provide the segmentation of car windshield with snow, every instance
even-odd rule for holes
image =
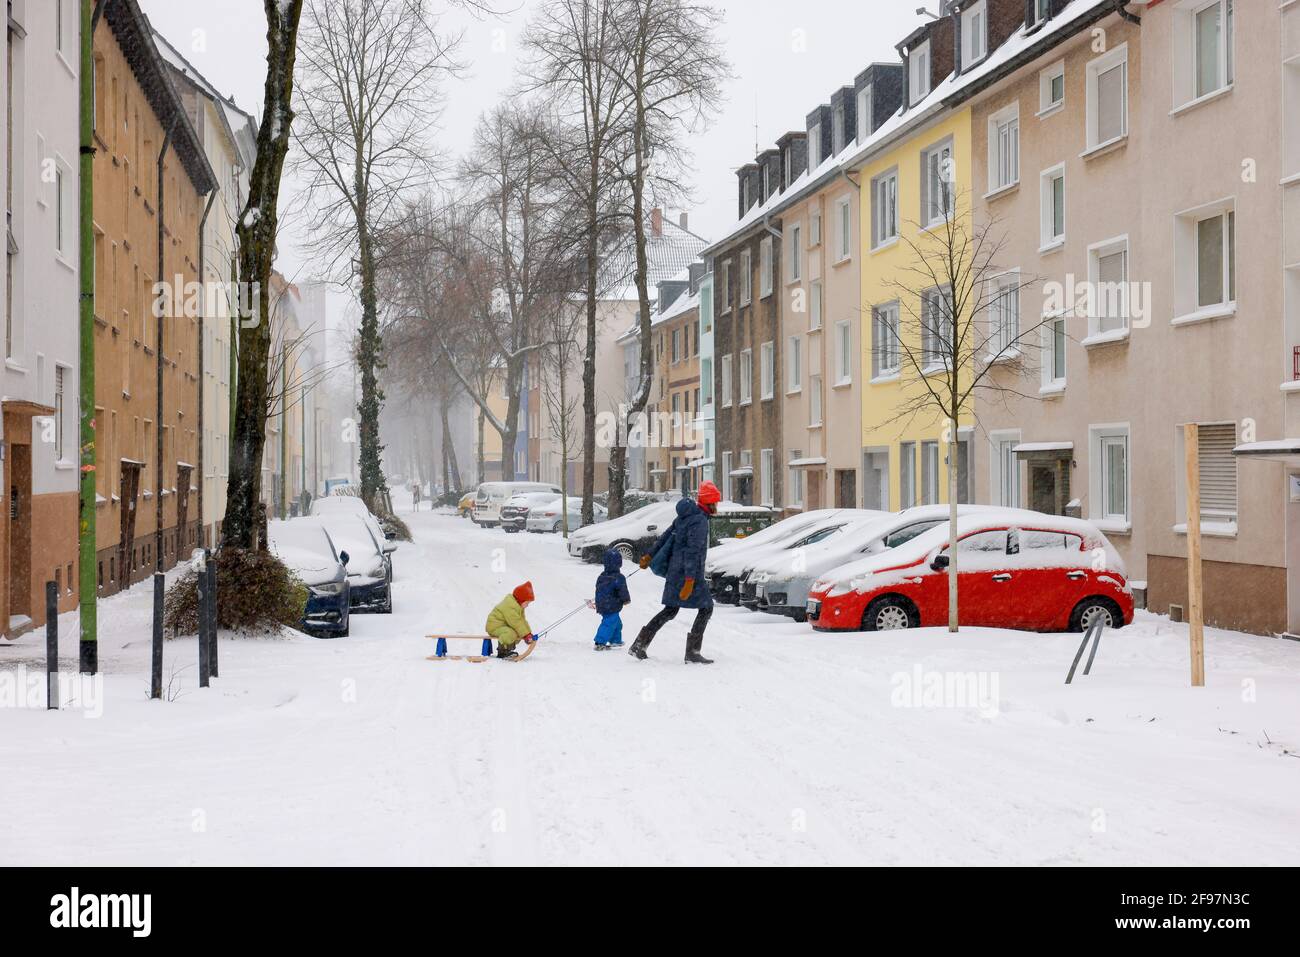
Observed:
[[[349,632],[350,586],[342,555],[346,550],[337,547],[322,522],[315,518],[269,521],[267,528],[269,549],[308,587],[308,598],[301,625],[305,633],[323,636],[346,636]]]
[[[337,513],[325,515],[320,519],[339,551],[348,553],[347,571],[351,592],[351,606],[354,611],[370,611],[392,613],[391,583],[392,579],[391,563],[381,543],[365,520],[354,514]]]

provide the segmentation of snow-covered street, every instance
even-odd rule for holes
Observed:
[[[988,631],[818,635],[804,625],[719,606],[703,646],[716,665],[684,667],[681,660],[689,614],[666,627],[643,664],[619,652],[593,654],[594,612],[574,617],[522,664],[428,662],[430,630],[478,632],[491,605],[523,579],[535,583],[532,625],[541,628],[589,596],[598,570],[566,556],[559,537],[483,531],[452,515],[403,511],[417,539],[395,553],[395,615],[356,616],[347,640],[225,640],[213,690],[198,690],[194,639],[168,642],[164,669],[183,689],[174,702],[147,701],[148,586],[101,603],[103,714],[0,709],[6,813],[0,823],[0,864],[1284,864],[1300,859],[1300,644],[1215,631],[1207,632],[1208,688],[1189,689],[1186,628],[1143,613],[1133,627],[1105,634],[1092,674],[1063,685],[1079,637]],[[929,682],[948,673],[969,674],[987,696],[962,708],[924,696]],[[661,583],[647,572],[630,579],[634,602],[624,615],[627,641],[656,608]],[[42,667],[43,634],[0,645],[0,672]],[[61,621],[63,667],[75,668],[76,617]]]

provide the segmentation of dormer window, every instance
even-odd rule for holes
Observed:
[[[872,97],[872,86],[869,84],[857,93],[857,141],[859,145],[865,142],[871,133]]]
[[[808,147],[809,169],[814,170],[820,166],[822,161],[821,152],[822,139],[821,134],[821,122],[815,124],[810,128],[808,136]]]
[[[963,68],[974,65],[986,57],[988,44],[987,33],[987,0],[979,0],[963,10],[961,23],[962,35],[962,48]]]
[[[764,163],[762,170],[762,185],[761,198],[764,202],[772,195],[770,180],[770,164]]]
[[[928,96],[931,90],[931,76],[930,41],[926,40],[909,52],[909,105],[914,105]]]
[[[793,182],[793,152],[791,147],[787,147],[784,153],[784,182],[787,187]]]
[[[1032,19],[1028,27],[1036,27],[1046,22],[1050,14],[1050,0],[1032,0],[1032,7],[1031,11]]]
[[[741,186],[742,206],[747,211],[750,207],[750,182],[747,175],[742,180]]]
[[[832,154],[837,155],[843,150],[845,143],[845,113],[844,108],[841,104],[836,106],[833,112],[832,141]]]

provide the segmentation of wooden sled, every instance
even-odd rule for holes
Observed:
[[[494,657],[491,651],[491,643],[493,639],[487,635],[430,635],[426,637],[438,641],[436,654],[426,657],[430,661],[465,661],[473,663],[482,663]],[[485,654],[456,656],[447,654],[447,644],[448,640],[469,640],[482,642]],[[523,651],[516,658],[503,660],[516,663],[521,662],[531,655],[538,642],[526,645]]]

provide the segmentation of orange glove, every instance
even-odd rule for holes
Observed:
[[[679,599],[685,601],[689,599],[694,591],[695,581],[693,578],[687,578],[679,594]]]
[[[652,560],[652,556],[646,554],[641,557],[638,564],[640,569],[644,569],[648,568]]]

